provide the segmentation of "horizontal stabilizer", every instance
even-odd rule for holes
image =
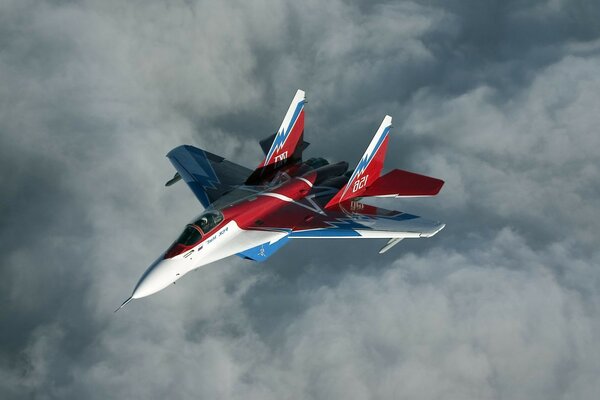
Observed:
[[[399,169],[395,169],[374,181],[372,185],[368,186],[365,191],[361,194],[361,197],[407,197],[434,196],[438,194],[444,184],[443,180]]]

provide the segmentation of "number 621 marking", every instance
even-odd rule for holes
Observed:
[[[356,181],[353,185],[353,189],[352,191],[353,193],[365,187],[366,186],[369,175],[365,175],[365,176]]]

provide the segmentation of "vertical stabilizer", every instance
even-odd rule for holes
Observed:
[[[306,103],[305,92],[298,89],[292,101],[280,127],[274,137],[270,147],[264,159],[258,167],[261,168],[274,164],[284,162],[287,158],[292,158],[298,145],[302,145],[302,141],[304,129],[304,104]]]
[[[380,176],[383,166],[386,153],[390,129],[392,125],[392,116],[386,115],[371,142],[364,153],[351,176],[347,184],[327,203],[326,208],[358,196],[359,197],[366,189],[372,183]]]

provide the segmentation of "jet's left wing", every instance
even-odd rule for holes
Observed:
[[[195,147],[188,145],[182,145],[170,151],[167,156],[177,171],[176,176],[166,184],[169,185],[181,178],[186,182],[195,195],[205,208],[209,206],[225,194],[239,185],[242,185],[252,172],[252,170],[226,160],[222,157]]]
[[[365,204],[355,200],[342,203],[324,210],[316,202],[304,199],[299,201],[293,201],[261,219],[246,229],[267,230],[289,233],[279,246],[274,247],[273,251],[277,250],[289,239],[360,238],[385,239],[390,240],[381,252],[386,251],[402,239],[407,238],[416,238],[431,237],[444,228],[445,224],[407,213],[389,210]],[[262,253],[269,253],[270,247],[261,248]]]
[[[407,213],[379,208],[356,201],[352,201],[341,204],[333,209],[327,209],[325,214],[303,219],[293,227],[289,237],[294,238],[373,238],[398,239],[431,237],[444,228],[445,224]]]

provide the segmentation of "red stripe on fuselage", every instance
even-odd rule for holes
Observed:
[[[259,229],[267,214],[272,213],[286,204],[302,199],[309,193],[317,176],[315,172],[310,172],[301,178],[293,178],[273,188],[257,194],[251,198],[235,204],[222,210],[225,219],[235,221],[242,230],[251,227]],[[283,224],[280,228],[287,228]]]

